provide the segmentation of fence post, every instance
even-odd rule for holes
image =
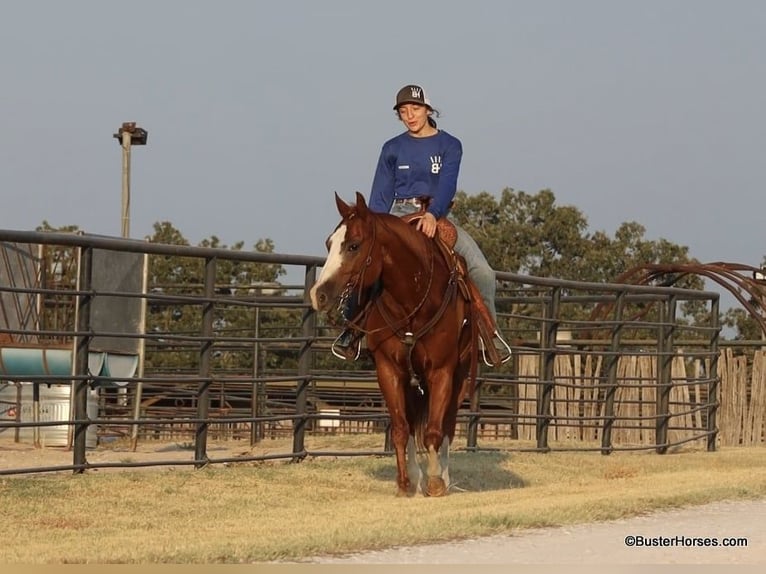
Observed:
[[[554,369],[556,354],[558,319],[561,287],[553,287],[550,299],[544,309],[544,326],[541,333],[541,345],[542,349],[540,370],[541,376],[540,383],[541,391],[538,396],[536,426],[536,432],[537,448],[548,450],[548,432],[551,420],[551,404],[554,387]]]
[[[264,402],[265,398],[262,391],[264,384],[258,380],[261,375],[260,368],[260,324],[261,320],[260,313],[260,301],[254,309],[254,322],[253,375],[251,406],[251,416],[253,420],[251,424],[250,441],[250,447],[256,445],[259,441],[263,439],[264,434],[263,423],[255,420],[264,414]]]
[[[211,370],[211,360],[213,341],[213,329],[215,302],[214,303],[217,257],[209,257],[205,259],[204,294],[204,303],[202,309],[201,338],[199,361],[199,381],[197,395],[197,422],[195,437],[195,468],[203,468],[207,463],[208,458],[206,453],[209,409],[210,402]]]
[[[672,385],[672,363],[674,355],[673,344],[676,317],[677,299],[676,295],[670,295],[665,304],[660,305],[660,317],[657,342],[659,367],[658,371],[656,415],[656,430],[655,435],[656,451],[659,455],[667,452],[668,430],[670,417],[669,402]]]
[[[720,325],[719,310],[720,300],[717,296],[712,302],[711,307],[711,319],[713,324],[714,330],[712,334],[710,347],[711,357],[708,375],[709,380],[707,401],[708,405],[707,420],[707,429],[708,434],[707,447],[707,451],[712,452],[716,450],[716,446],[717,436],[719,431],[717,427],[717,412],[719,407],[718,394],[718,390],[720,383],[720,378],[718,374],[718,363],[720,355],[719,345],[720,333]]]
[[[74,367],[74,410],[73,465],[80,467],[74,469],[74,473],[83,473],[86,462],[87,431],[89,424],[87,410],[89,360],[89,347],[92,336],[91,331],[91,320],[93,248],[89,246],[80,248],[80,262],[78,278],[77,333],[75,346]]]
[[[604,415],[601,445],[601,453],[606,456],[612,452],[612,430],[615,418],[614,413],[614,407],[615,395],[618,387],[617,376],[623,322],[622,322],[624,306],[625,292],[621,290],[616,297],[614,312],[614,317],[609,350],[605,369],[607,378],[604,402]]]
[[[299,352],[298,367],[298,385],[296,391],[296,416],[293,429],[293,461],[297,462],[305,457],[305,439],[308,390],[311,382],[312,350],[313,341],[316,335],[316,314],[310,305],[310,290],[316,282],[316,266],[307,266],[304,282],[304,300],[305,308],[302,319],[302,334],[304,339]]]

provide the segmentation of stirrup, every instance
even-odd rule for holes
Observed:
[[[491,341],[497,354],[500,359],[500,364],[495,364],[489,360],[485,342],[483,338],[479,336],[483,360],[486,365],[490,367],[496,367],[509,361],[512,355],[512,350],[508,344],[503,338],[496,329],[493,333],[493,337]]]
[[[344,360],[356,361],[359,357],[361,353],[361,337],[356,337],[354,333],[348,333],[344,330],[334,341],[331,346],[331,352],[337,357]],[[341,338],[345,336],[351,338],[351,341],[347,343],[341,342]]]

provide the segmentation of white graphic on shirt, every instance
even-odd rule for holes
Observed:
[[[442,164],[441,156],[430,156],[430,160],[432,164],[431,167],[431,174],[439,174]]]

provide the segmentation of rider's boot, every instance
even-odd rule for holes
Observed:
[[[355,361],[360,356],[361,350],[361,335],[350,328],[346,328],[335,340],[331,346],[332,353],[337,357],[342,359]]]
[[[512,352],[511,348],[503,338],[497,328],[496,323],[474,281],[468,281],[467,284],[471,297],[471,301],[476,310],[476,319],[478,323],[479,341],[483,359],[486,365],[492,367],[497,367],[507,362],[512,357]]]

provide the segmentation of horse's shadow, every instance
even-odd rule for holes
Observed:
[[[509,453],[486,451],[471,452],[465,451],[452,451],[450,455],[449,469],[451,481],[450,492],[481,492],[526,487],[527,483],[524,479],[507,468],[511,457]],[[386,463],[375,467],[370,473],[372,477],[378,480],[390,482],[395,482],[397,472],[395,458],[387,458]]]

